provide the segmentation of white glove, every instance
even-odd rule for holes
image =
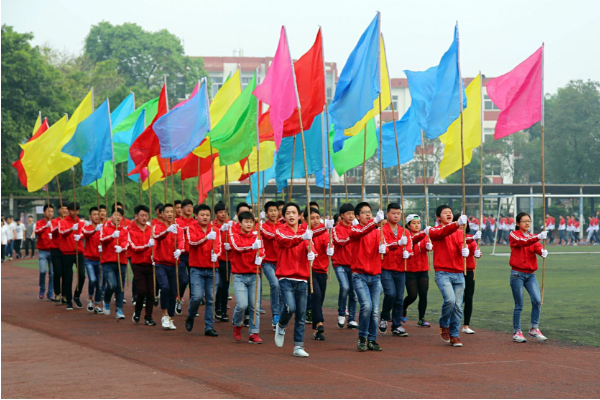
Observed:
[[[329,230],[334,228],[334,220],[332,219],[325,219],[324,223],[325,227],[325,228]]]
[[[85,221],[85,225],[84,223],[85,226],[90,226],[92,224],[91,221]]]
[[[46,225],[46,227],[51,227],[51,221],[48,221]]]
[[[52,233],[49,233],[48,236],[49,239],[52,240]]]
[[[171,224],[167,229],[168,232],[172,233],[177,234],[177,225],[175,224]]]
[[[113,238],[119,238],[120,234],[120,231],[116,230],[115,230],[112,235]]]
[[[332,247],[328,247],[326,252],[327,256],[329,256],[330,257],[334,255],[334,248]]]
[[[155,240],[152,238],[150,238],[148,242],[147,247],[153,247],[155,244]]]
[[[311,240],[313,236],[313,232],[310,230],[306,230],[306,232],[302,235],[302,239],[305,240]]]
[[[227,223],[225,223],[221,226],[220,231],[223,232],[227,232],[229,228],[229,224]]]
[[[103,249],[102,251],[102,246],[100,245],[98,245],[98,252],[101,253],[102,253]]]
[[[546,258],[548,254],[548,251],[545,249],[543,249],[541,253],[541,257],[544,258]]]
[[[178,260],[182,252],[180,249],[177,249],[173,254],[175,259],[177,259]]]
[[[485,229],[485,225],[481,224],[480,226],[480,230],[481,230]]]
[[[230,251],[231,249],[231,245],[228,243],[224,243],[224,247],[226,251]]]
[[[407,238],[406,236],[402,236],[400,240],[398,241],[398,245],[401,246],[406,245],[407,243]]]
[[[458,225],[461,226],[466,225],[468,223],[468,219],[466,215],[461,215],[458,219]]]
[[[122,252],[123,250],[123,248],[121,246],[117,245],[115,247],[115,252],[118,254]]]
[[[216,238],[216,232],[211,230],[210,233],[207,234],[206,237],[207,240],[215,240]]]
[[[266,218],[266,213],[263,211],[261,211],[260,214],[260,218],[263,220],[267,219]]]
[[[473,240],[479,240],[482,236],[481,231],[477,231],[473,236]]]
[[[476,258],[480,258],[482,254],[480,249],[476,249],[474,253],[474,257]]]
[[[427,242],[426,245],[426,249],[427,251],[431,251],[433,248],[433,246],[431,242]]]
[[[257,265],[257,266],[262,264],[263,258],[258,256],[258,253],[255,258],[255,265]]]
[[[385,254],[387,250],[386,245],[384,244],[380,244],[379,247],[379,254]]]
[[[355,218],[352,222],[352,225],[355,226],[359,224],[358,220],[356,219]]]
[[[252,245],[252,249],[255,250],[260,249],[262,244],[260,239],[257,238],[253,244]]]
[[[211,262],[214,263],[218,261],[218,255],[211,251]]]
[[[97,231],[101,231],[103,227],[103,224],[97,224],[95,230]]]
[[[427,226],[424,230],[425,234],[428,235],[429,235],[429,234],[431,227],[432,226]]]
[[[409,257],[409,252],[405,250],[403,252],[403,259],[408,259]]]
[[[75,234],[74,235],[74,239],[77,243],[81,238],[81,235]]]
[[[77,231],[79,227],[79,225],[80,224],[76,223],[72,226],[71,230],[73,231]]]
[[[537,235],[538,239],[541,240],[545,240],[547,237],[547,231],[542,231],[541,233]]]
[[[315,254],[313,252],[309,252],[307,255],[308,262],[309,261],[314,261],[315,259]]]
[[[462,256],[466,258],[467,257],[468,257],[470,253],[468,248],[464,247],[465,248],[462,248],[461,252]]]
[[[385,217],[384,212],[381,210],[379,210],[376,215],[374,219],[375,223],[377,224],[382,221]]]
[[[151,225],[150,221],[147,221],[146,224],[147,226],[151,226]]]

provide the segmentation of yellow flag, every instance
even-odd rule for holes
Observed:
[[[269,169],[273,164],[273,156],[276,151],[276,146],[274,141],[266,141],[260,143],[260,158],[258,167],[258,171],[263,171]],[[251,154],[248,156],[248,160],[250,172],[257,172],[257,156],[256,147],[254,147]]]
[[[76,109],[69,117],[65,130],[63,137],[59,145],[59,150],[67,144],[72,137],[76,130],[78,124],[87,118],[93,112],[92,95],[92,91],[90,91]]]
[[[214,161],[214,181],[213,188],[224,185],[226,176],[225,171],[225,166],[221,166],[219,157],[216,157]],[[239,180],[243,173],[240,162],[227,166],[227,171],[228,181],[231,183]]]
[[[32,136],[38,131],[41,126],[42,119],[41,118],[41,114],[42,113],[38,114],[38,117],[36,121],[33,129]]]
[[[384,111],[391,103],[391,99],[389,75],[387,68],[387,64],[384,45],[382,37],[380,37],[380,57],[381,101],[382,107]],[[376,98],[373,103],[373,108],[357,123],[351,128],[345,130],[345,136],[355,136],[363,130],[367,122],[380,113],[379,104],[379,98]]]
[[[149,184],[151,183],[153,187],[157,182],[165,181],[165,177],[164,177],[156,156],[151,158],[149,162],[147,167],[149,175],[147,179],[143,182],[142,186],[143,190],[148,190]]]
[[[472,150],[481,145],[481,75],[478,75],[469,85],[466,89],[467,105],[463,112],[463,141],[465,166],[470,163],[472,156]],[[446,133],[440,136],[440,141],[445,145],[443,158],[440,164],[440,177],[443,179],[462,168],[460,125],[460,116],[451,124]]]

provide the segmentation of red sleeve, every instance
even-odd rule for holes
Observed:
[[[232,233],[230,236],[230,242],[233,250],[237,252],[242,253],[253,251],[255,250],[253,248],[252,250],[252,245],[248,246],[243,245],[242,243],[243,241],[240,235],[236,233]]]
[[[368,224],[363,227],[359,225],[353,226],[352,227],[350,233],[350,240],[352,241],[356,241],[358,240],[369,233],[377,227],[377,223],[376,225],[373,219]]]
[[[83,227],[82,232],[84,236],[85,237],[90,237],[94,235],[96,231],[94,226],[92,225],[87,225]]]
[[[455,223],[450,224],[445,226],[432,227],[429,231],[429,235],[432,241],[439,241],[457,231],[459,225]]]
[[[71,228],[73,227],[73,224],[68,221],[63,219],[58,222],[58,227],[59,233],[63,236],[69,236],[72,232]]]
[[[168,233],[166,225],[162,224],[158,224],[153,226],[153,236],[156,241],[160,241],[166,238]]]
[[[538,242],[539,240],[536,234],[528,238],[518,236],[515,232],[510,232],[509,239],[509,243],[511,248],[520,248],[529,246]]]
[[[343,229],[336,229],[339,227],[335,227],[332,231],[332,240],[335,245],[343,247],[350,243],[350,237],[347,235]]]
[[[287,235],[283,233],[281,229],[277,229],[275,238],[276,242],[280,247],[285,248],[291,248],[296,246],[303,241],[302,235]]]
[[[427,237],[427,236],[424,231],[423,231],[412,237],[412,241],[413,245],[416,244],[417,244]]]
[[[178,225],[176,238],[177,242],[177,249],[182,250],[180,251],[185,251],[185,247],[184,230],[180,227]]]

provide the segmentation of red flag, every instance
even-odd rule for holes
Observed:
[[[152,122],[138,137],[132,144],[129,150],[131,159],[136,166],[128,175],[131,175],[139,173],[147,166],[151,158],[160,154],[160,143],[153,129],[154,123],[162,116],[167,113],[168,110],[166,94],[166,85],[163,85],[159,99],[158,110],[156,115]],[[163,168],[164,161],[159,159],[159,162],[162,161],[161,168]]]
[[[23,186],[27,187],[27,177],[26,172],[21,162],[24,155],[24,151],[22,149],[19,159],[12,163],[12,165],[17,171],[18,177],[20,181]],[[38,129],[34,134],[28,141],[29,142],[36,139],[44,133],[49,127],[48,121],[46,117],[43,122]]]

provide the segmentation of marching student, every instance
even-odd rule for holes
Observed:
[[[241,329],[247,308],[250,316],[249,321],[249,344],[262,344],[262,339],[258,336],[260,325],[260,305],[261,289],[260,268],[264,255],[261,241],[254,230],[255,222],[253,214],[248,211],[242,211],[238,216],[238,230],[231,229],[229,235],[232,251],[231,256],[232,279],[236,301],[236,306],[233,313],[234,337],[236,341],[241,341]],[[255,292],[258,286],[258,293]]]
[[[357,299],[352,279],[351,263],[353,258],[352,248],[350,238],[351,229],[355,220],[354,207],[348,203],[340,206],[339,212],[339,216],[341,220],[332,230],[332,236],[334,247],[336,250],[332,260],[333,267],[339,284],[338,307],[338,317],[337,324],[339,328],[344,328],[346,320],[346,311],[348,314],[348,328],[354,329],[358,329],[358,324],[355,319],[356,315],[356,311]]]
[[[174,208],[174,214],[176,220],[182,216],[182,201],[180,200],[174,200],[174,204],[173,202]]]
[[[103,227],[100,222],[99,211],[97,207],[91,207],[89,211],[89,219],[83,228],[83,235],[85,239],[84,260],[86,270],[88,278],[88,298],[87,311],[99,314],[103,312],[101,303],[102,299],[102,293],[100,279],[100,257],[102,248],[100,244],[100,233]]]
[[[518,342],[527,342],[521,331],[521,313],[523,308],[524,298],[523,288],[526,289],[530,296],[532,304],[530,336],[542,341],[547,339],[539,329],[539,323],[541,308],[541,295],[535,272],[538,268],[536,254],[543,258],[547,257],[548,253],[539,242],[547,238],[547,231],[543,231],[537,235],[529,233],[532,221],[528,213],[520,212],[516,218],[516,230],[510,234],[510,242],[511,254],[509,263],[511,267],[510,283],[515,304],[513,315],[513,341]]]
[[[52,205],[48,203],[43,208],[44,218],[37,221],[34,232],[37,238],[37,243],[39,262],[39,284],[40,290],[38,296],[39,300],[43,300],[46,290],[46,275],[48,272],[48,286],[47,299],[50,301],[54,301],[54,279],[51,253],[52,251],[52,245],[51,232],[52,220],[54,213],[54,209]]]
[[[173,318],[175,314],[175,305],[177,293],[177,287],[176,266],[180,257],[184,250],[183,230],[175,223],[173,204],[165,204],[162,208],[162,215],[163,221],[157,222],[153,227],[153,237],[155,241],[155,248],[154,257],[156,276],[161,294],[160,299],[160,305],[164,315],[161,319],[161,324],[164,329],[175,330],[176,328],[173,322]]]
[[[213,327],[214,323],[214,295],[213,290],[219,284],[220,275],[215,271],[222,246],[218,232],[211,223],[211,212],[210,207],[204,204],[198,204],[193,211],[196,216],[196,223],[188,223],[186,233],[190,251],[189,257],[190,275],[190,301],[187,318],[185,322],[186,330],[191,331],[202,299],[206,298],[206,303],[204,319],[205,325],[204,332],[205,336],[215,337],[219,335]]]
[[[116,208],[113,212],[111,218],[103,225],[100,236],[100,242],[102,246],[102,259],[101,263],[104,283],[105,283],[104,298],[104,315],[110,315],[110,304],[113,294],[115,295],[116,305],[116,319],[125,319],[123,311],[124,288],[126,277],[128,240],[128,234],[123,219],[123,208]]]
[[[383,334],[387,331],[388,321],[392,321],[392,334],[395,336],[406,337],[408,335],[402,325],[404,290],[406,277],[405,274],[408,268],[408,258],[413,255],[413,247],[410,232],[399,224],[401,217],[401,209],[399,204],[395,203],[390,203],[387,208],[387,222],[383,227],[383,232],[386,243],[398,243],[399,247],[393,250],[389,246],[384,256],[381,266],[381,284],[383,288],[384,297],[379,327],[379,332]]]
[[[137,298],[135,302],[135,309],[132,319],[134,323],[139,323],[141,316],[142,309],[145,303],[145,310],[144,325],[149,326],[155,326],[156,324],[152,317],[154,302],[154,287],[155,287],[152,256],[152,249],[155,245],[155,241],[152,237],[152,230],[148,223],[150,216],[150,211],[148,207],[144,205],[137,205],[134,210],[135,218],[129,226],[127,230],[129,251],[131,265],[137,289]]]
[[[311,241],[313,232],[299,225],[300,213],[300,207],[294,203],[287,203],[283,208],[282,212],[285,219],[285,224],[280,225],[276,231],[276,242],[279,252],[276,275],[279,280],[281,295],[283,299],[284,307],[277,326],[274,340],[277,347],[283,347],[287,327],[293,315],[295,315],[294,330],[294,348],[293,355],[299,357],[308,357],[309,355],[304,349],[305,317],[307,306],[307,290],[310,277],[310,263],[316,259],[315,253],[310,251]]]
[[[566,221],[563,215],[559,215],[559,225],[558,229],[559,235],[559,240],[558,244],[561,245],[564,239],[565,244],[568,244],[568,239],[566,235]]]
[[[276,202],[269,201],[264,204],[264,211],[266,214],[266,221],[262,223],[260,228],[264,247],[265,255],[262,266],[262,270],[270,285],[270,297],[272,316],[272,326],[274,330],[280,317],[283,308],[283,304],[280,292],[279,283],[275,273],[277,264],[278,254],[278,249],[275,243],[276,231],[279,225],[278,219],[279,211]]]
[[[63,255],[60,249],[60,245],[62,238],[58,230],[60,221],[68,215],[67,207],[64,205],[58,207],[58,216],[51,221],[51,230],[47,237],[51,240],[51,258],[54,276],[54,293],[55,297],[54,302],[55,305],[66,305],[66,294],[63,294],[62,287],[65,286],[63,270]]]
[[[283,208],[285,205],[286,204],[285,201],[279,200],[275,202],[278,210],[278,222],[282,224],[285,224],[285,219],[282,213]]]
[[[73,310],[73,306],[72,302],[75,302],[77,308],[82,308],[83,306],[80,300],[80,294],[82,293],[86,275],[85,270],[84,251],[82,230],[85,224],[85,222],[79,218],[79,204],[71,202],[67,205],[68,215],[58,223],[58,231],[61,236],[60,249],[63,256],[62,263],[64,277],[63,282],[63,295],[66,295],[67,310]],[[78,279],[76,289],[74,295],[72,290],[73,274],[73,267],[77,267]]]
[[[433,243],[434,251],[434,261],[435,279],[443,298],[442,312],[439,320],[441,337],[443,341],[455,347],[463,347],[458,334],[462,316],[462,305],[465,287],[464,270],[464,258],[468,257],[469,251],[468,247],[463,248],[463,232],[458,228],[468,224],[466,215],[461,215],[456,222],[452,222],[453,218],[452,209],[446,205],[441,205],[436,210],[436,216],[439,226],[426,229]]]
[[[196,222],[193,216],[194,212],[193,202],[189,199],[180,200],[180,214],[176,219],[177,225],[181,227],[183,231],[185,243],[185,252],[180,256],[179,271],[179,294],[180,298],[177,299],[175,311],[177,315],[182,315],[182,305],[185,292],[189,282],[189,251],[190,253],[189,245],[187,241],[187,232],[189,225],[193,224]]]
[[[107,209],[106,205],[102,204],[100,204],[98,208],[99,210],[99,218],[100,224],[104,224],[107,220]]]
[[[567,216],[568,219],[566,231],[567,231],[567,237],[568,243],[566,244],[572,244],[574,240],[575,220],[574,216]]]
[[[576,217],[575,219],[573,232],[574,238],[574,244],[576,247],[579,243],[580,239],[580,223],[579,218]]]
[[[213,210],[215,217],[213,224],[216,230],[219,232],[222,249],[219,253],[218,262],[218,271],[219,277],[216,296],[214,300],[215,306],[215,315],[217,319],[223,322],[228,322],[229,318],[227,312],[228,307],[229,287],[230,286],[229,277],[231,273],[230,257],[230,253],[231,248],[229,243],[228,234],[228,230],[233,221],[229,221],[229,216],[227,212],[225,203],[220,201],[214,206]]]

